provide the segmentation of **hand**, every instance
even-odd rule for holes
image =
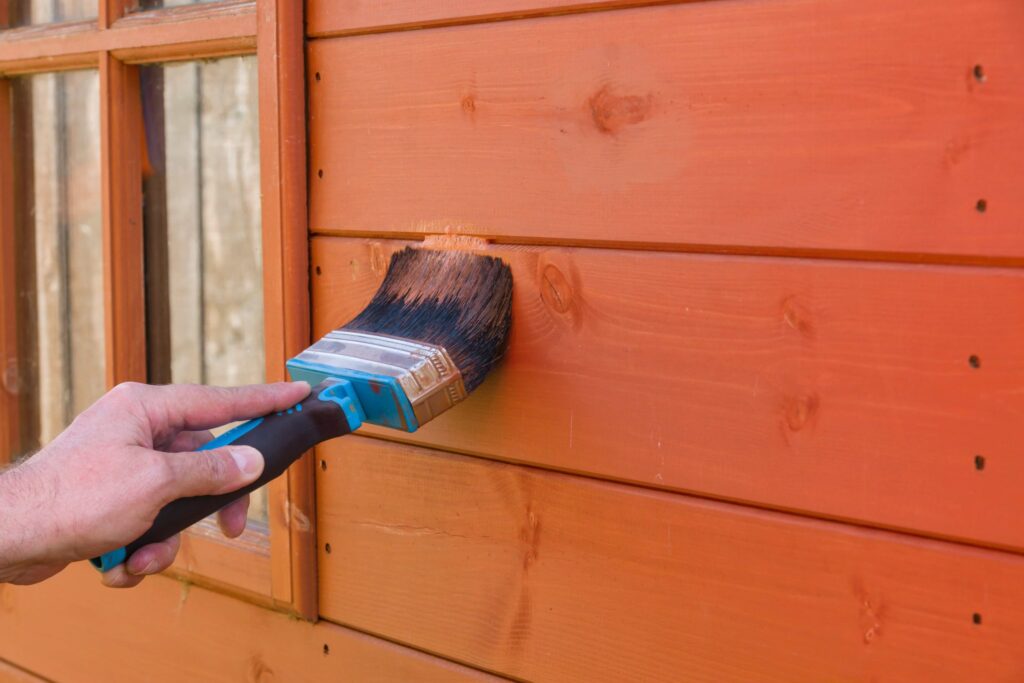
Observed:
[[[35,583],[56,574],[70,562],[92,558],[132,542],[148,529],[162,506],[178,498],[232,492],[254,481],[263,471],[263,456],[248,446],[230,446],[195,452],[213,436],[206,430],[234,421],[254,418],[295,405],[309,394],[310,386],[303,382],[225,388],[190,385],[151,386],[133,383],[120,384],[79,415],[65,431],[30,459],[0,475],[0,582]],[[127,588],[171,566],[180,544],[178,535],[165,541],[141,547],[122,565],[101,575],[104,585]],[[222,531],[231,538],[240,535],[246,526],[248,496],[223,508],[217,515]]]

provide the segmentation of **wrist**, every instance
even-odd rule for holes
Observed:
[[[39,554],[47,542],[41,529],[33,528],[32,519],[36,516],[29,503],[33,499],[34,483],[34,473],[25,465],[0,472],[0,509],[2,513],[0,525],[0,582],[4,581],[7,574],[17,573],[23,566],[40,560]]]

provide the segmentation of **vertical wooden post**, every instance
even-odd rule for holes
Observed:
[[[259,98],[266,355],[266,380],[286,380],[285,361],[308,345],[310,333],[306,169],[304,44],[303,3],[284,0],[257,0],[257,49],[259,76]],[[289,469],[287,476],[270,484],[269,520],[271,535],[272,590],[274,601],[290,604],[296,613],[308,619],[317,618],[317,600],[313,455],[309,453]]]
[[[99,0],[98,23],[100,29],[107,29],[111,27],[115,21],[124,15],[126,7],[131,0]]]
[[[102,191],[106,355],[106,372],[108,387],[123,381],[146,381],[145,306],[143,263],[142,179],[140,140],[142,136],[141,105],[137,67],[127,65],[105,52],[100,54]]]
[[[5,152],[0,155],[0,464],[8,462],[20,445],[18,404],[17,293],[15,246],[14,180],[11,136],[11,84],[9,79],[0,79],[0,134]]]
[[[147,382],[154,384],[167,384],[172,381],[171,362],[172,355],[170,321],[168,218],[164,107],[164,74],[161,66],[139,67],[140,90],[142,97],[142,115],[144,134],[141,142],[144,159],[143,168],[143,220],[146,328]]]

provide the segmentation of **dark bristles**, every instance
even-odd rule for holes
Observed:
[[[458,251],[439,251],[408,248],[393,255],[384,281],[366,308],[342,329],[401,337],[444,347],[462,374],[467,391],[473,391],[500,360],[506,348],[511,327],[512,279],[510,268],[497,258]]]

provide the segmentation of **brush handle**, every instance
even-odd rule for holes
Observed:
[[[264,470],[258,479],[241,489],[225,494],[184,498],[173,501],[160,510],[149,530],[128,545],[89,561],[104,572],[124,562],[135,551],[145,545],[165,540],[221,509],[233,501],[257,489],[284,473],[290,465],[304,453],[320,442],[350,433],[362,425],[362,411],[350,382],[328,380],[313,388],[309,397],[292,408],[243,423],[206,444],[201,450],[207,450],[231,444],[252,446],[264,456]]]

